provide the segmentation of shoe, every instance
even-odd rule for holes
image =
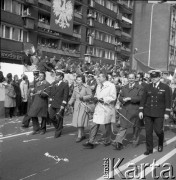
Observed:
[[[46,132],[47,131],[42,131],[41,130],[40,135],[44,135]]]
[[[39,134],[41,132],[39,131],[33,131],[32,134],[33,135]]]
[[[94,144],[93,144],[89,142],[85,142],[87,143],[83,144],[84,147],[89,149],[93,149],[94,148]]]
[[[158,152],[162,152],[163,150],[163,146],[158,146]]]
[[[29,128],[29,126],[21,125],[22,128]]]
[[[144,152],[144,155],[148,155],[153,153],[153,150],[146,150],[148,151]]]
[[[115,148],[117,149],[115,150],[119,150],[123,149],[123,144],[122,144],[118,142],[119,143],[117,143]]]
[[[104,146],[108,146],[112,143],[109,141],[109,142],[104,141],[102,142]]]
[[[57,138],[61,136],[61,132],[57,133],[59,132],[55,132],[54,138]]]

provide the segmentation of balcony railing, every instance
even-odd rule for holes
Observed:
[[[38,22],[38,27],[45,28],[46,29],[50,29],[50,25],[46,24],[42,22]]]
[[[115,35],[117,36],[121,36],[122,35],[122,31],[119,29],[115,29]]]
[[[126,17],[122,16],[122,20],[128,23],[132,24],[132,20],[131,20]]]
[[[73,33],[73,37],[80,38],[81,38],[81,34],[75,33]]]
[[[47,6],[51,6],[51,2],[50,2],[46,0],[38,0],[38,2]]]
[[[34,5],[35,4],[35,0],[25,0],[25,2],[29,4],[33,4]]]
[[[78,52],[74,52],[74,53],[69,51],[65,51],[60,49],[55,49],[43,46],[39,45],[38,44],[38,49],[40,49],[42,51],[53,53],[58,54],[72,56],[76,57],[80,57],[80,53]]]
[[[77,12],[74,12],[74,16],[78,18],[82,19],[82,14]]]
[[[124,36],[128,38],[131,38],[131,35],[127,33],[123,32],[122,31],[122,36]]]
[[[34,29],[34,18],[30,16],[23,16],[24,22],[24,27],[27,29],[32,29],[30,30]]]

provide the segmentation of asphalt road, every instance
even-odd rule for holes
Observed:
[[[0,119],[0,145],[0,150],[1,154],[0,158],[1,180],[76,180],[90,180],[105,179],[104,159],[105,158],[110,158],[111,162],[114,157],[114,165],[118,162],[118,158],[124,158],[119,167],[115,167],[115,171],[111,171],[111,175],[114,175],[114,179],[127,179],[128,170],[132,169],[129,163],[134,163],[134,167],[138,165],[138,172],[136,171],[138,178],[130,178],[133,179],[140,179],[143,172],[142,165],[152,164],[154,160],[161,166],[156,169],[156,174],[160,177],[157,179],[162,179],[162,171],[168,169],[169,165],[171,170],[165,173],[163,177],[170,176],[168,179],[172,179],[171,177],[176,176],[176,127],[171,127],[169,122],[165,130],[165,144],[164,151],[161,153],[155,152],[149,156],[144,156],[143,153],[145,150],[145,142],[144,129],[142,132],[140,139],[141,144],[138,147],[134,148],[130,142],[131,134],[131,130],[129,130],[128,135],[125,141],[125,146],[123,150],[119,151],[116,150],[111,146],[104,147],[101,143],[97,143],[95,149],[85,149],[82,145],[86,140],[80,143],[75,143],[76,135],[77,135],[76,128],[71,127],[71,116],[65,118],[64,122],[65,126],[61,137],[56,139],[53,137],[54,133],[54,129],[51,125],[47,127],[47,133],[44,135],[31,135],[32,127],[25,129],[21,128],[21,122],[22,118],[4,119]],[[145,178],[149,180],[153,179],[152,175],[153,172],[151,166],[145,169]],[[97,140],[102,137],[105,128],[102,126],[97,137]],[[155,135],[154,141],[157,146],[157,139]],[[87,137],[89,132],[89,128],[86,129]],[[110,171],[113,166],[108,166]],[[133,175],[135,173],[129,173],[129,175]]]

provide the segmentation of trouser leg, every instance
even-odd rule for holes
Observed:
[[[139,138],[141,130],[141,127],[134,127],[133,130],[134,131],[133,134],[134,132],[133,137],[133,143],[138,144],[139,142]]]
[[[38,118],[36,117],[32,117],[33,129],[33,131],[39,131],[40,130]]]
[[[107,123],[109,124],[105,124],[105,142],[110,142],[111,136],[111,123]]]
[[[115,142],[118,143],[124,144],[123,143],[124,138],[125,140],[127,129],[122,127],[118,130],[120,131],[116,136]]]
[[[93,143],[95,139],[99,129],[100,125],[101,124],[93,124],[90,130],[89,138],[89,142],[92,143]]]
[[[10,109],[6,107],[5,108],[5,118],[8,118],[9,117],[9,113]]]
[[[145,117],[144,119],[145,123],[146,137],[146,146],[147,150],[152,151],[153,151],[153,119],[150,117]]]
[[[31,119],[31,117],[27,115],[25,115],[23,119],[22,124],[26,127],[28,127]]]
[[[42,117],[41,125],[41,129],[40,127],[41,131],[44,131],[45,133],[46,129],[46,117]]]
[[[159,146],[163,146],[164,138],[164,132],[163,127],[164,123],[163,125],[164,121],[164,118],[155,118],[154,121],[154,130],[159,139],[158,140],[158,144]]]

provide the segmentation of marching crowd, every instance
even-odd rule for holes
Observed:
[[[55,128],[55,138],[61,137],[62,132],[64,115],[71,111],[73,113],[72,120],[72,126],[76,127],[78,131],[76,142],[80,142],[86,138],[83,130],[88,126],[90,118],[94,120],[90,129],[90,133],[87,142],[83,146],[91,149],[95,147],[94,142],[100,125],[105,125],[105,133],[102,143],[106,146],[111,144],[118,150],[123,149],[123,143],[129,128],[133,128],[133,142],[134,146],[138,146],[141,129],[145,125],[146,139],[146,150],[143,154],[148,155],[153,153],[153,129],[158,137],[158,152],[163,152],[164,130],[163,132],[164,121],[170,119],[171,109],[174,109],[174,100],[176,96],[176,91],[169,86],[170,81],[163,78],[160,71],[154,70],[150,71],[148,76],[144,76],[144,73],[138,73],[130,72],[112,65],[88,64],[74,64],[69,61],[60,61],[54,64],[55,57],[52,58],[53,67],[46,63],[45,59],[38,65],[39,69],[33,72],[34,76],[34,83],[29,83],[28,77],[23,73],[20,79],[16,74],[13,78],[10,72],[4,79],[3,72],[0,72],[0,83],[5,87],[5,100],[4,105],[6,118],[14,116],[24,116],[22,126],[28,128],[31,119],[33,126],[33,134],[46,134],[46,124],[52,124]],[[55,79],[54,83],[49,83],[46,79],[46,71],[54,69]],[[112,123],[116,123],[119,127],[119,130],[114,141],[111,140],[112,130]],[[71,82],[64,79],[65,74],[74,74],[75,79]],[[40,122],[38,118],[41,118],[41,124]]]

